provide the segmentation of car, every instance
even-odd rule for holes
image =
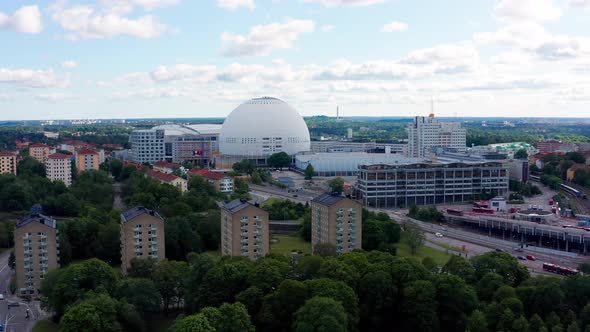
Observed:
[[[498,252],[503,252],[503,250],[499,248],[496,248],[495,251]]]
[[[443,234],[437,232],[436,234],[435,232],[435,236],[441,238],[439,237],[443,237]]]
[[[525,260],[527,259],[523,256],[518,256],[516,257],[520,260]]]
[[[8,302],[7,307],[9,308],[14,307],[18,307],[21,305],[17,302]]]
[[[514,247],[513,250],[519,252],[523,252],[523,249],[520,247]]]
[[[4,300],[4,295],[0,293],[0,300]]]
[[[531,255],[527,255],[526,258],[528,260],[534,261],[536,260],[535,256]]]
[[[3,323],[0,323],[0,331],[4,331],[4,327]]]

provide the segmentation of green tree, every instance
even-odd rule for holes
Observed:
[[[567,331],[568,332],[581,332],[581,330],[577,322],[575,321],[568,326]]]
[[[266,330],[275,331],[288,330],[292,323],[295,312],[303,305],[308,297],[308,290],[306,285],[299,281],[288,279],[281,283],[276,291],[265,296],[262,305],[259,316],[260,323]],[[346,315],[343,308],[342,310],[346,320]]]
[[[208,320],[202,313],[191,315],[186,317],[177,322],[171,327],[170,332],[216,332],[216,329],[210,324]]]
[[[233,170],[241,174],[253,175],[251,174],[255,171],[255,166],[254,164],[251,160],[247,159],[241,161],[236,163],[232,166]]]
[[[487,326],[488,326],[485,315],[479,310],[474,310],[467,320],[466,332],[487,332],[488,330]]]
[[[149,257],[144,259],[136,258],[132,258],[130,262],[130,266],[127,271],[128,277],[133,278],[151,278],[155,272],[156,268],[157,261],[154,259]]]
[[[347,331],[347,318],[342,304],[330,298],[324,297],[314,297],[306,302],[296,313],[296,319],[293,327],[296,332],[318,332],[322,331],[343,332]]]
[[[267,293],[277,288],[280,283],[285,279],[290,269],[289,265],[287,263],[270,258],[263,258],[258,260],[250,272],[248,279],[250,285],[257,287],[265,293]]]
[[[310,164],[308,164],[305,170],[304,175],[306,180],[311,180],[315,174],[315,171],[313,166],[310,162]]]
[[[358,292],[360,299],[361,325],[363,329],[382,330],[391,322],[389,313],[393,311],[395,297],[397,293],[397,289],[394,285],[390,274],[384,271],[374,271],[366,273],[361,279]]]
[[[106,322],[103,322],[97,309],[93,306],[87,303],[82,303],[72,307],[65,315],[64,315],[60,321],[59,327],[60,331],[69,332],[87,331],[92,332],[99,332],[104,331],[107,326]],[[109,324],[108,327],[109,327],[108,331],[118,331]]]
[[[581,326],[589,326],[590,324],[590,302],[589,302],[582,308],[579,314],[579,318],[580,320]]]
[[[543,328],[544,328],[544,323],[542,319],[538,314],[535,314],[530,318],[529,323],[529,330],[533,332],[542,330],[540,329]]]
[[[267,162],[268,166],[274,168],[281,168],[290,166],[292,162],[292,158],[287,153],[283,152],[279,152],[273,154],[268,157]]]
[[[303,283],[308,287],[308,293],[310,297],[314,297],[318,296],[331,298],[341,303],[346,312],[349,329],[354,329],[356,326],[359,320],[358,298],[354,290],[343,282],[331,279],[323,278],[318,279],[307,280]]]
[[[489,272],[493,272],[502,276],[506,282],[514,286],[518,285],[529,277],[529,274],[525,267],[520,264],[514,256],[504,252],[491,251],[482,255],[477,256],[471,259],[471,261],[475,270],[475,275],[477,279],[479,279]]]
[[[254,332],[255,328],[250,319],[250,317],[246,308],[243,304],[238,302],[238,303],[231,304],[225,303],[218,308],[210,307],[204,308],[201,312],[213,328],[218,332]]]
[[[412,223],[406,223],[405,228],[405,232],[407,236],[410,249],[412,255],[415,255],[418,248],[423,245],[425,238],[424,234],[420,228],[416,225]]]
[[[513,312],[509,309],[505,309],[501,315],[499,321],[497,322],[496,329],[499,331],[509,331],[512,327],[515,321],[515,316]]]
[[[250,287],[236,295],[235,300],[238,302],[243,304],[246,308],[251,317],[258,314],[260,310],[261,304],[262,306],[263,293],[260,289],[254,286],[250,286]]]
[[[172,303],[179,303],[184,294],[184,281],[187,276],[189,271],[186,262],[180,262],[164,260],[157,263],[152,279],[160,294],[165,312],[167,313]]]
[[[528,158],[528,154],[526,149],[519,149],[519,150],[515,152],[514,157],[516,159],[526,159]]]
[[[466,284],[464,280],[456,276],[440,274],[436,278],[434,284],[437,291],[437,300],[439,304],[438,311],[441,322],[441,328],[448,330],[456,330],[454,331],[464,330],[467,316],[475,309],[478,302],[476,294],[472,287]]]
[[[343,179],[339,177],[335,177],[328,182],[328,186],[330,187],[332,193],[334,193],[341,194],[344,190],[344,181]]]
[[[409,331],[438,331],[439,327],[439,320],[437,313],[438,304],[436,298],[436,289],[430,281],[420,280],[409,283],[403,290],[402,314],[407,318],[403,320],[405,326],[404,330]]]
[[[453,255],[449,260],[442,268],[442,272],[458,276],[468,282],[472,282],[474,278],[475,270],[472,265],[470,261],[463,257],[455,255]]]
[[[161,296],[154,284],[151,280],[139,278],[127,278],[127,279],[120,280],[114,293],[115,297],[121,300],[124,300],[134,306],[138,312],[144,314],[158,311],[160,310]]]
[[[529,324],[525,317],[521,316],[515,320],[514,321],[511,328],[512,328],[512,331],[517,332],[528,332],[529,330]]]

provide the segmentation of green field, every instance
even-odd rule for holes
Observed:
[[[306,242],[300,237],[296,235],[273,235],[270,240],[275,239],[279,241],[275,243],[271,242],[270,245],[270,252],[273,253],[285,255],[290,255],[294,251],[300,251],[304,254],[311,254],[311,244]]]
[[[58,330],[58,326],[52,322],[47,320],[41,320],[33,327],[32,331],[35,332],[57,332]]]
[[[412,256],[410,249],[407,238],[403,232],[400,241],[397,245],[397,256],[404,257],[410,257],[418,259],[421,261],[424,257],[429,257],[433,258],[437,265],[442,266],[450,259],[451,255],[443,251],[441,251],[425,246],[424,245],[418,248],[416,254]]]

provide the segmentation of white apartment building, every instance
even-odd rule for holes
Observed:
[[[165,131],[162,129],[151,129],[147,130],[135,130],[131,132],[129,139],[131,147],[130,156],[131,160],[138,163],[154,163],[158,161],[164,160],[165,151],[164,146],[164,141]]]
[[[416,116],[413,122],[407,127],[408,135],[408,157],[423,158],[428,156],[428,151],[434,147],[444,147],[453,149],[459,152],[465,152],[466,148],[466,129],[462,128],[460,123],[452,122],[439,122],[434,116],[434,114],[431,114],[427,117]]]
[[[60,153],[56,153],[48,156],[46,164],[46,177],[52,181],[62,181],[66,186],[70,186],[72,183],[71,156],[64,154]]]

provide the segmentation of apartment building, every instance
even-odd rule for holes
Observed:
[[[327,194],[323,194],[311,200],[311,214],[312,252],[315,252],[315,248],[321,244],[331,244],[335,246],[338,254],[349,252],[355,249],[361,249],[362,245],[362,204],[348,198],[337,195]]]
[[[71,156],[66,154],[58,153],[47,156],[46,165],[46,176],[52,181],[62,181],[66,186],[70,186],[72,183],[72,175]]]
[[[11,174],[16,175],[17,169],[17,159],[16,153],[9,151],[0,151],[0,174]]]
[[[170,174],[181,167],[181,165],[176,163],[173,163],[165,161],[158,161],[153,164],[153,169],[164,173]]]
[[[363,165],[359,166],[359,172],[357,182],[357,196],[366,206],[381,208],[401,208],[413,205],[422,205],[443,204],[465,202],[476,199],[483,195],[502,196],[508,192],[508,184],[509,174],[508,167],[501,161],[461,162],[424,162],[415,163],[385,164]]]
[[[144,258],[152,258],[158,261],[165,259],[165,230],[164,219],[156,212],[142,206],[138,206],[121,213],[121,251],[122,271],[125,273],[130,266],[130,263],[133,258],[143,259]]]
[[[56,220],[39,213],[33,213],[18,221],[14,233],[14,243],[16,279],[17,290],[19,295],[37,295],[40,291],[42,281],[50,270],[59,267],[59,240]]]
[[[259,207],[244,200],[237,199],[221,206],[221,247],[222,255],[241,256],[257,259],[265,256],[269,251],[269,224],[268,213]]]
[[[216,191],[223,193],[232,193],[234,189],[234,182],[233,178],[223,173],[219,172],[213,172],[207,169],[203,169],[193,168],[187,173],[189,183],[192,176],[199,176],[203,177],[206,181],[214,187]]]
[[[100,162],[99,154],[97,151],[89,149],[79,149],[76,154],[76,164],[78,172],[82,172],[90,170],[99,170]]]
[[[42,163],[45,163],[51,151],[51,148],[47,145],[39,143],[37,143],[29,146],[29,155],[33,158]]]
[[[164,139],[165,131],[162,129],[150,129],[148,130],[135,130],[131,132],[129,140],[131,146],[130,155],[131,160],[138,163],[153,163],[164,159]]]
[[[146,176],[161,182],[162,183],[171,185],[175,187],[179,188],[182,193],[186,192],[188,189],[187,180],[172,174],[169,174],[152,169],[146,172]]]
[[[427,157],[431,148],[439,147],[450,148],[458,152],[462,152],[466,151],[466,129],[461,127],[461,123],[449,122],[441,122],[436,119],[433,113],[427,117],[417,116],[412,123],[408,125],[407,129],[408,133],[408,157],[420,158]]]

